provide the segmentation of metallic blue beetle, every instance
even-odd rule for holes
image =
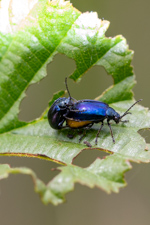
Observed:
[[[48,119],[50,126],[54,129],[61,129],[67,126],[63,126],[63,124],[66,120],[66,117],[70,111],[71,108],[74,104],[74,102],[78,102],[76,100],[70,97],[69,98],[61,97],[63,98],[59,98],[53,103],[48,112]]]
[[[58,98],[52,105],[49,110],[48,114],[48,118],[50,126],[54,129],[61,129],[67,127],[74,129],[77,128],[81,128],[86,127],[84,128],[88,129],[92,127],[94,123],[98,123],[101,122],[101,125],[97,133],[95,141],[95,144],[97,144],[97,140],[98,136],[104,125],[104,120],[106,119],[109,127],[113,142],[115,143],[112,130],[109,121],[114,120],[117,125],[120,121],[124,123],[129,121],[127,120],[122,121],[121,119],[128,114],[130,114],[129,110],[142,99],[141,99],[137,101],[121,116],[112,108],[107,104],[103,102],[92,100],[87,99],[81,100],[78,101],[71,97],[67,84],[67,77],[65,80],[66,86],[69,96],[68,98]],[[80,141],[85,136],[85,132],[79,140]],[[66,120],[66,124],[64,127],[63,124]]]

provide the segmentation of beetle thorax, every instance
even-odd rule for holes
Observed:
[[[120,119],[120,117],[119,113],[116,112],[113,108],[109,107],[106,112],[107,118],[109,120],[113,120],[117,123],[119,123]]]

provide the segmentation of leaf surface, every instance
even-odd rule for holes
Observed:
[[[40,118],[29,123],[18,120],[18,115],[20,102],[24,98],[26,89],[32,84],[39,81],[46,76],[46,66],[53,58],[55,54],[60,53],[64,54],[75,61],[76,65],[76,69],[69,77],[76,81],[80,79],[93,65],[103,66],[107,72],[114,79],[114,84],[98,97],[97,99],[108,103],[121,115],[134,103],[132,89],[135,83],[135,77],[131,63],[133,51],[129,50],[125,38],[121,36],[110,38],[106,37],[105,33],[109,26],[109,22],[98,18],[97,13],[81,13],[68,2],[55,0],[53,1],[41,0],[33,5],[26,17],[15,24],[10,23],[11,32],[0,32],[0,155],[11,155],[35,157],[51,160],[63,166],[59,167],[60,173],[51,181],[46,185],[38,179],[33,171],[27,168],[11,168],[7,165],[0,165],[0,173],[1,179],[6,177],[11,173],[17,173],[28,174],[33,177],[35,184],[35,189],[40,195],[44,203],[50,202],[56,205],[63,202],[65,198],[65,194],[73,189],[76,182],[86,185],[92,188],[96,186],[108,192],[118,192],[119,188],[125,186],[124,173],[131,168],[129,161],[140,162],[150,162],[150,153],[149,148],[144,139],[138,134],[138,130],[150,128],[150,112],[140,105],[136,105],[131,110],[132,114],[125,117],[131,122],[123,124],[116,124],[112,122],[112,129],[116,143],[113,144],[109,129],[106,123],[100,134],[97,147],[95,144],[95,138],[100,124],[95,125],[88,131],[86,136],[80,144],[78,131],[74,132],[74,139],[70,139],[66,136],[70,131],[66,129],[60,131],[56,131],[49,127],[46,115],[48,110],[48,107]],[[89,167],[84,168],[74,165],[74,160],[82,151],[88,149],[97,149],[112,154],[103,159],[96,159]],[[63,96],[65,92],[61,91],[55,94],[49,105],[50,105],[59,97]],[[89,148],[83,143],[86,140],[93,146]]]

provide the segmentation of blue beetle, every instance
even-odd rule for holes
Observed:
[[[71,108],[71,109],[66,117],[66,121],[67,125],[71,128],[81,128],[85,127],[90,128],[92,127],[94,123],[98,123],[101,122],[101,125],[97,133],[95,141],[95,144],[97,144],[97,140],[98,136],[104,125],[104,120],[106,119],[109,127],[113,142],[115,143],[111,126],[109,122],[110,120],[114,120],[116,123],[117,125],[119,122],[123,122],[124,123],[129,121],[127,120],[121,120],[122,118],[128,114],[130,114],[130,112],[128,112],[132,107],[140,101],[141,101],[141,99],[134,103],[122,116],[113,109],[114,108],[109,107],[109,105],[103,102],[92,100],[87,99],[83,100],[80,100],[75,103]],[[81,140],[84,135],[79,139]]]
[[[50,126],[55,129],[61,129],[67,127],[74,129],[79,128],[84,128],[88,129],[92,127],[94,123],[100,123],[101,121],[101,125],[97,133],[95,141],[95,145],[97,142],[98,136],[104,125],[104,120],[106,119],[109,127],[113,142],[114,143],[115,143],[115,139],[114,139],[112,130],[109,121],[114,120],[117,125],[120,121],[124,123],[129,121],[127,120],[122,121],[122,118],[128,114],[130,114],[129,110],[142,99],[141,99],[137,101],[132,105],[127,110],[121,117],[119,113],[118,113],[112,108],[107,104],[103,102],[88,99],[80,100],[78,101],[71,97],[67,84],[67,77],[65,81],[66,85],[66,88],[68,92],[69,96],[69,98],[58,98],[53,104],[49,110],[48,114],[48,118]],[[80,141],[85,136],[85,132],[79,140]],[[63,124],[66,120],[66,124],[64,127]]]
[[[72,106],[77,102],[77,100],[71,97],[67,84],[67,79],[66,77],[65,82],[66,86],[69,96],[68,98],[63,97],[59,98],[53,103],[48,112],[48,119],[50,126],[54,129],[61,129],[67,127],[67,125],[65,126],[63,126],[63,124],[66,120],[66,118],[70,111]]]
[[[48,119],[50,126],[54,129],[59,129],[63,128],[63,123],[64,123],[66,119],[65,120],[65,116],[67,116],[70,104],[71,103],[69,98],[62,97],[64,98],[59,98],[53,103],[48,112]]]
[[[74,102],[78,102],[74,99],[69,97],[70,98],[61,97],[63,98],[59,98],[53,103],[48,112],[48,119],[50,126],[54,129],[61,129],[66,127],[67,126],[63,126],[63,124],[66,120],[66,118],[68,115],[71,109],[71,105],[72,107],[74,104]]]

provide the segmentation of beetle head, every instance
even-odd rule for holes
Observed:
[[[113,115],[113,119],[116,123],[117,125],[120,121],[120,115],[116,112],[114,116]]]
[[[113,108],[109,107],[106,112],[106,113],[108,120],[113,120],[117,123],[119,123],[120,119],[120,117],[119,113],[116,112]]]

